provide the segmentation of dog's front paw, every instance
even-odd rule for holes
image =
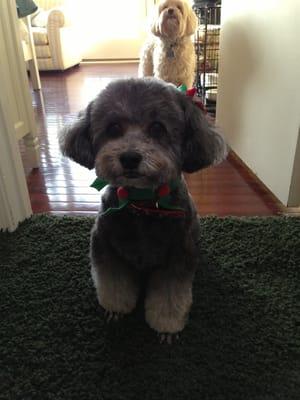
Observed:
[[[165,344],[165,343],[169,345],[173,344],[179,340],[179,335],[178,333],[174,334],[168,333],[158,333],[159,341],[160,339],[160,344]]]
[[[145,318],[149,326],[157,332],[160,336],[166,335],[170,335],[175,336],[181,332],[184,328],[187,320],[187,315],[170,315],[170,313],[164,313],[155,311],[157,310],[152,310],[146,309]]]
[[[119,320],[123,319],[124,315],[123,313],[108,311],[109,310],[105,310],[104,316],[107,323],[121,321]]]
[[[176,279],[162,270],[154,272],[149,282],[145,300],[145,319],[150,327],[160,334],[166,334],[167,336],[170,334],[175,336],[183,330],[187,322],[190,308],[192,303],[192,292],[191,287],[192,285],[190,279],[182,280]],[[163,341],[165,341],[165,337],[162,335]]]
[[[117,320],[121,314],[128,314],[132,312],[136,305],[139,292],[139,288],[136,282],[135,278],[131,272],[126,270],[120,266],[119,270],[115,271],[105,265],[93,265],[91,271],[92,278],[96,289],[98,301],[101,307],[109,313],[108,318],[109,321],[113,319]]]

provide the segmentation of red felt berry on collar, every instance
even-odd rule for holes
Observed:
[[[168,195],[169,195],[170,191],[170,188],[168,184],[163,184],[165,185],[160,186],[157,192],[157,193],[159,197],[164,197]]]
[[[121,199],[127,199],[129,194],[126,188],[122,187],[119,187],[117,190],[117,196]]]

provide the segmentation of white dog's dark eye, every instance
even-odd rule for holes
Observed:
[[[181,6],[177,6],[177,9],[181,12],[179,13],[183,14],[183,8]]]
[[[114,124],[110,124],[106,130],[107,135],[110,137],[117,137],[122,135],[123,131],[122,127],[121,125],[117,123],[112,123]]]
[[[154,122],[150,125],[149,130],[149,132],[152,137],[157,137],[157,138],[165,134],[166,133],[166,129],[164,125],[162,123],[158,122]]]

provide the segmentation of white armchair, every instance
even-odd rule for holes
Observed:
[[[40,9],[31,17],[31,24],[37,59],[39,70],[63,70],[80,63],[82,58],[80,44],[80,34],[79,30],[73,22],[67,8],[64,8],[65,1],[61,0],[34,0]]]

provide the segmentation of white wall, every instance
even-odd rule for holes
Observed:
[[[300,123],[300,0],[222,0],[222,24],[220,50],[220,63],[218,97],[217,122],[223,129],[230,145],[238,155],[284,204],[288,203],[291,181],[295,185],[300,185],[295,178],[295,174],[300,168],[300,158],[295,156]],[[293,196],[294,201],[300,201]]]
[[[146,14],[150,6],[148,0],[115,0],[111,1],[103,0],[87,0],[79,2],[72,0],[67,0],[72,10],[73,15],[81,29],[81,34],[83,57],[84,60],[95,59],[135,59],[139,57],[140,49],[145,38],[145,34]]]

